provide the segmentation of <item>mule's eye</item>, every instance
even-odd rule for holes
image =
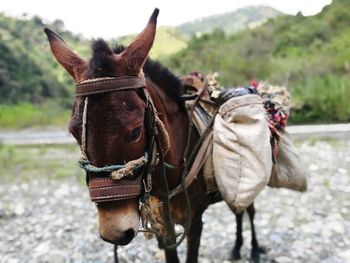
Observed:
[[[128,141],[131,142],[139,138],[140,135],[142,130],[142,126],[140,126],[136,128],[132,130],[133,131],[129,134]]]

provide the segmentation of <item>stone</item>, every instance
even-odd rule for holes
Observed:
[[[316,141],[315,143],[305,142],[300,143],[299,148],[309,168],[309,190],[302,194],[284,189],[275,189],[267,188],[259,194],[255,201],[256,214],[255,223],[258,241],[268,248],[268,253],[261,256],[261,262],[324,262],[328,263],[349,262],[350,232],[350,200],[347,195],[350,191],[350,141],[341,141],[341,148],[326,141]],[[96,227],[96,207],[89,201],[87,188],[74,177],[50,181],[39,176],[29,182],[17,184],[0,184],[0,237],[0,248],[1,262],[52,262],[51,257],[56,263],[65,262],[113,262],[113,246],[101,240]],[[199,262],[210,263],[229,262],[230,253],[235,241],[236,225],[235,217],[223,201],[208,208],[203,216],[204,225],[199,253]],[[156,240],[146,240],[140,234],[128,245],[118,249],[120,263],[142,262],[164,263],[164,252],[158,249]],[[241,252],[242,258],[241,262],[249,262],[251,249],[251,231],[247,213],[243,218],[243,232],[244,242]],[[177,249],[181,262],[185,262],[186,254],[186,242]],[[65,156],[61,151],[59,156]]]

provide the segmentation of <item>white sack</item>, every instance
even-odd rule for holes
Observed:
[[[270,178],[272,167],[272,154],[270,142],[270,134],[261,97],[257,95],[246,95],[232,98],[225,103],[220,107],[219,112],[216,116],[214,126],[213,164],[217,185],[222,196],[232,210],[236,212],[241,211],[251,204],[257,195],[267,184]]]
[[[303,192],[307,190],[306,167],[304,163],[301,159],[298,151],[294,145],[288,132],[284,132],[278,145],[277,159],[273,167],[271,177],[268,185],[272,187],[281,187],[291,189],[297,191]]]

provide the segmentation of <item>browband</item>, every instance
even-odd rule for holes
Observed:
[[[146,83],[145,77],[142,75],[139,77],[132,76],[113,78],[105,78],[89,80],[76,84],[76,96],[86,96],[96,94],[109,92],[116,91],[127,90],[145,87]]]

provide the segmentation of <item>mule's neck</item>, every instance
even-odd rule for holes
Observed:
[[[183,155],[185,150],[188,133],[189,121],[185,108],[165,92],[166,87],[160,87],[156,85],[147,78],[147,88],[157,110],[159,117],[163,123],[169,136],[170,142],[170,147],[169,151],[165,156],[166,162],[178,168],[174,170],[167,170],[169,187],[172,188],[179,184],[181,179],[181,174],[183,163]]]

